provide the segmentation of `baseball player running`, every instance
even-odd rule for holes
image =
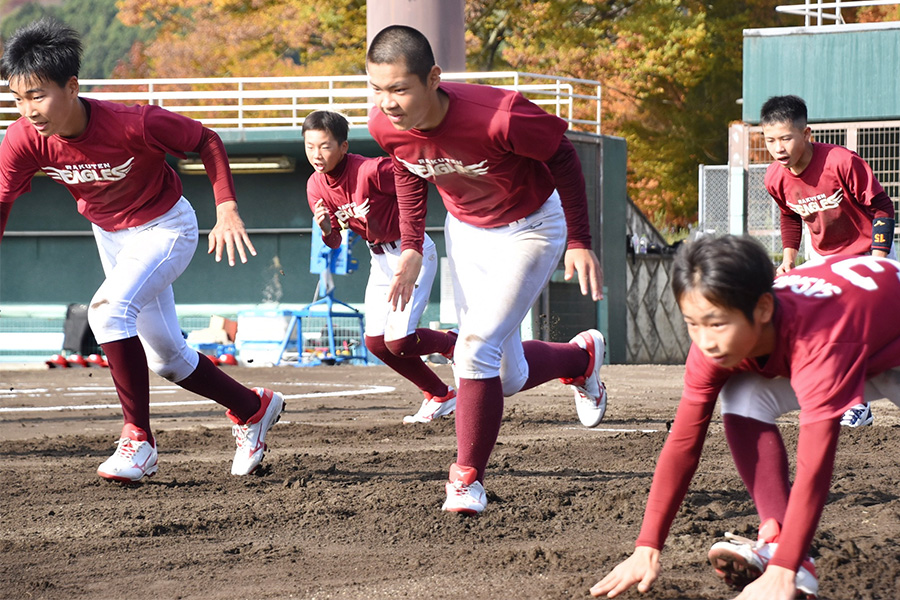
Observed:
[[[896,259],[896,251],[892,247],[895,223],[893,202],[874,175],[870,166],[857,154],[841,146],[813,142],[807,122],[807,106],[801,98],[789,95],[771,97],[762,106],[760,120],[767,148],[774,161],[767,169],[764,184],[780,209],[783,260],[776,273],[783,274],[794,268],[799,249],[803,222],[807,224],[813,249],[818,256],[842,254],[869,254]],[[861,403],[848,409],[842,420],[843,425],[854,427],[872,425],[873,415],[869,403]]]
[[[250,474],[263,460],[267,433],[283,411],[283,396],[268,389],[247,389],[220,370],[210,360],[187,346],[177,319],[172,284],[189,264],[198,243],[198,226],[194,211],[182,194],[181,181],[165,160],[166,154],[184,157],[187,151],[199,152],[213,186],[218,221],[209,235],[208,251],[220,262],[224,249],[233,267],[236,252],[244,263],[247,251],[256,254],[237,211],[234,186],[221,138],[198,122],[153,106],[129,106],[79,97],[80,39],[75,31],[52,20],[42,20],[19,29],[7,41],[0,65],[0,77],[7,79],[21,117],[7,129],[0,151],[0,238],[4,232],[13,202],[30,188],[31,178],[40,170],[66,187],[76,199],[78,211],[91,222],[106,278],[89,304],[89,324],[106,357],[126,421],[115,453],[98,467],[98,476],[112,480],[137,481],[158,471],[158,446],[150,428],[148,366],[161,377],[226,406],[237,448],[231,470],[234,475]]]
[[[886,397],[900,407],[900,313],[883,310],[900,296],[900,262],[866,256],[834,256],[806,263],[773,280],[774,270],[766,249],[749,237],[702,238],[679,249],[673,269],[673,288],[692,341],[685,370],[683,394],[670,432],[657,463],[635,552],[591,589],[592,596],[614,597],[637,583],[639,592],[647,592],[659,575],[662,547],[697,466],[718,396],[722,398],[722,419],[735,464],[757,509],[761,524],[757,541],[738,538],[713,544],[708,556],[719,577],[741,591],[738,600],[781,600],[818,597],[818,583],[814,562],[807,554],[829,492],[844,410],[863,401]],[[781,414],[800,409],[795,479],[791,485],[786,449],[775,421]]]
[[[521,94],[486,86],[442,82],[430,45],[421,32],[406,26],[388,26],[374,37],[367,52],[367,70],[375,102],[368,121],[371,134],[393,159],[400,213],[401,255],[388,293],[391,303],[402,310],[412,298],[422,262],[427,182],[435,183],[448,211],[445,225],[446,243],[460,332],[454,351],[455,375],[458,379],[456,425],[458,455],[451,467],[443,510],[477,514],[487,506],[483,483],[485,470],[500,429],[504,397],[558,377],[575,386],[576,407],[584,425],[597,425],[605,412],[606,394],[598,374],[606,353],[603,337],[595,330],[584,331],[567,344],[521,341],[519,327],[565,253],[565,279],[577,270],[582,293],[601,299],[602,272],[591,246],[584,181],[577,153],[565,135],[566,123],[525,99]]]
[[[327,246],[337,248],[342,243],[341,230],[349,228],[367,241],[371,256],[370,274],[365,297],[365,341],[367,349],[394,370],[417,386],[423,393],[424,399],[418,412],[403,419],[404,423],[425,423],[454,412],[456,405],[456,390],[444,383],[419,357],[435,353],[451,358],[457,334],[416,327],[427,305],[438,263],[435,243],[425,234],[423,247],[424,259],[410,299],[403,310],[393,311],[388,299],[389,288],[401,254],[399,218],[392,163],[388,157],[369,158],[349,153],[348,133],[349,123],[344,116],[336,112],[320,110],[305,117],[302,130],[307,157],[315,171],[307,183],[307,199]]]

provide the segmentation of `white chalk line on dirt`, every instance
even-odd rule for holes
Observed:
[[[284,399],[344,397],[346,396],[380,394],[393,392],[396,388],[389,386],[370,385],[360,388],[328,392],[318,392],[302,394],[282,394]],[[52,412],[85,410],[114,409],[120,408],[120,403],[113,404],[69,405],[42,407],[0,407],[0,413],[25,412]],[[213,400],[205,400],[158,402],[151,402],[150,407],[190,406],[216,404]],[[92,390],[94,394],[100,391],[115,391],[114,387],[98,387],[96,388],[64,388],[74,390],[79,389]],[[306,385],[321,387],[346,387],[342,384],[322,383],[302,383]],[[176,386],[169,388],[151,388],[151,393],[159,391],[168,392],[183,389]],[[11,398],[15,396],[8,394],[0,394],[0,398]],[[299,385],[296,383],[282,384],[282,387]],[[33,396],[37,389],[28,390],[29,394]],[[39,390],[44,394],[50,390]],[[70,395],[85,395],[87,393]],[[277,383],[272,387],[278,387]]]
[[[595,428],[573,427],[565,427],[563,429],[584,431],[605,432],[612,432],[619,433],[623,432],[628,433],[638,432],[643,433],[652,433],[665,432],[664,430],[658,429],[637,429],[615,428]]]

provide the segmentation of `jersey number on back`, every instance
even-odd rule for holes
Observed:
[[[873,291],[879,288],[874,278],[859,273],[855,268],[861,266],[874,273],[880,273],[884,272],[887,265],[894,270],[899,280],[900,278],[900,265],[894,263],[890,261],[882,261],[866,256],[843,260],[832,265],[832,271],[837,275],[847,280],[853,285],[869,291]]]

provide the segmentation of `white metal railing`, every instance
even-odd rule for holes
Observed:
[[[87,79],[79,81],[82,96],[132,104],[153,104],[196,119],[215,129],[269,127],[300,128],[307,113],[320,109],[336,110],[345,114],[353,127],[365,127],[371,102],[371,93],[365,75],[322,77],[281,77],[154,79]],[[480,83],[518,91],[549,112],[567,120],[569,128],[600,133],[600,83],[595,81],[518,72],[476,72],[472,73],[443,73],[442,80]],[[0,132],[19,117],[11,92],[1,91],[0,96]],[[4,90],[7,82],[0,81]]]
[[[776,11],[788,14],[803,16],[807,27],[811,25],[814,18],[817,26],[824,25],[823,21],[830,21],[836,24],[845,24],[841,11],[842,8],[850,8],[889,5],[898,5],[900,2],[893,0],[837,0],[826,2],[819,0],[804,0],[804,4],[796,5],[781,5],[776,7]],[[826,12],[830,9],[834,12]]]

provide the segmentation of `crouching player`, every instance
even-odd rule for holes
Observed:
[[[774,280],[773,264],[763,247],[751,239],[728,236],[720,238],[703,238],[684,246],[675,259],[673,289],[693,341],[686,364],[684,389],[672,429],[658,460],[635,552],[591,589],[592,596],[614,597],[635,584],[642,593],[650,588],[660,572],[660,551],[699,461],[703,443],[720,391],[725,432],[737,468],[755,504],[760,520],[759,539],[715,543],[708,556],[718,575],[741,592],[738,600],[782,600],[817,597],[818,582],[808,551],[829,492],[842,415],[849,406],[886,396],[900,407],[900,314],[883,308],[895,305],[900,292],[900,263],[870,256],[837,256],[809,262]],[[775,421],[782,413],[800,409],[796,476],[791,486],[785,447]]]

